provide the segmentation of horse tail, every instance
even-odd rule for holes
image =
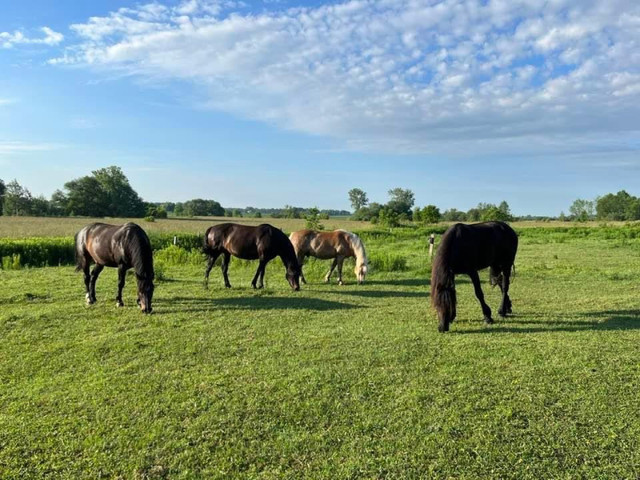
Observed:
[[[431,281],[431,300],[432,306],[446,317],[452,320],[456,315],[456,304],[455,275],[451,263],[451,253],[454,236],[445,234],[443,237],[432,266]]]
[[[81,235],[87,230],[84,228],[78,232],[74,236],[74,258],[76,266],[75,271],[78,272],[84,269],[86,260],[84,253],[84,244],[86,239],[86,235]]]
[[[209,234],[213,227],[209,227],[205,232],[203,239],[202,250],[201,250],[203,254],[208,255],[210,256],[213,252],[208,240]]]

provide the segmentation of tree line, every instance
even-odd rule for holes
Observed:
[[[569,208],[569,214],[568,218],[563,212],[559,218],[578,221],[584,221],[596,219],[600,220],[621,221],[631,221],[640,220],[640,198],[634,196],[623,190],[615,194],[610,193],[600,197],[596,197],[594,200],[576,199]]]
[[[507,202],[503,201],[498,205],[487,203],[482,203],[466,212],[460,211],[454,208],[441,212],[439,208],[432,204],[421,207],[415,206],[415,195],[410,189],[395,188],[388,191],[389,199],[385,205],[375,202],[370,203],[366,192],[358,188],[354,188],[348,192],[349,200],[354,210],[353,218],[357,220],[369,221],[393,227],[407,221],[426,224],[437,223],[441,221],[488,221],[493,220],[510,221],[514,220]]]
[[[0,214],[8,216],[77,216],[100,217],[126,217],[139,218],[144,217],[167,218],[169,211],[181,216],[224,216],[225,210],[216,200],[195,199],[180,203],[155,203],[145,202],[133,188],[123,171],[118,166],[111,166],[93,171],[90,175],[80,177],[65,183],[63,188],[55,191],[50,199],[40,196],[34,197],[30,191],[16,180],[6,183],[0,179]]]

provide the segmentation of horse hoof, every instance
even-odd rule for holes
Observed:
[[[498,314],[502,317],[505,318],[507,316],[507,312],[502,310],[498,310]]]
[[[340,281],[339,280],[338,285],[343,286],[344,284],[344,282]]]
[[[493,324],[494,322],[494,320],[490,317],[485,317],[484,320],[486,324]]]
[[[122,302],[116,302],[116,307],[119,308],[124,307],[124,303]]]

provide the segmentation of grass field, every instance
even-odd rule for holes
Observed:
[[[201,288],[203,265],[163,263],[164,281],[157,283],[153,316],[144,316],[134,307],[135,281],[128,279],[124,309],[115,308],[116,273],[106,268],[97,285],[99,304],[86,308],[81,277],[70,267],[49,267],[0,272],[0,478],[602,478],[640,478],[640,238],[594,238],[543,232],[522,236],[512,294],[515,315],[487,328],[468,279],[458,277],[458,317],[449,334],[439,334],[428,301],[429,262],[424,238],[407,236],[372,238],[367,244],[370,255],[399,255],[407,259],[406,271],[373,270],[365,286],[355,286],[351,267],[345,269],[348,286],[322,284],[327,263],[310,263],[306,271],[310,284],[292,293],[277,261],[268,266],[265,291],[252,291],[248,285],[257,265],[234,261],[229,272],[233,290],[223,290],[219,268],[212,272],[210,291]],[[494,313],[498,308],[499,294],[484,283],[485,293]]]
[[[140,225],[150,233],[172,233],[177,232],[184,233],[203,234],[209,226],[219,223],[230,222],[238,222],[250,225],[257,225],[263,223],[269,223],[288,232],[305,228],[306,221],[302,219],[248,218],[210,217],[177,218],[159,219],[151,223],[139,218],[131,219],[68,217],[51,218],[47,217],[12,217],[0,216],[0,238],[17,238],[47,236],[59,237],[64,236],[72,236],[83,227],[92,222],[101,222],[119,224],[131,221]],[[372,228],[372,224],[368,222],[353,221],[341,217],[332,219],[320,221],[327,229],[348,228],[352,230],[362,230]]]

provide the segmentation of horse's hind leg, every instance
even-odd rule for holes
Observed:
[[[344,284],[342,278],[342,271],[343,263],[345,259],[344,257],[340,257],[336,260],[338,260],[337,264],[338,276],[338,283],[339,285],[343,285]]]
[[[329,271],[325,277],[325,283],[329,283],[332,274],[337,265],[339,259],[335,258],[331,266]]]
[[[493,320],[491,316],[491,309],[486,303],[484,299],[484,295],[482,290],[478,273],[475,271],[469,273],[469,277],[470,277],[473,283],[476,296],[480,302],[483,312],[485,322],[489,324],[493,323]]]
[[[95,290],[97,279],[104,267],[103,265],[96,264],[91,273],[90,280],[90,291],[91,303],[97,302]]]
[[[307,284],[306,280],[303,273],[303,268],[304,258],[306,257],[298,255],[298,263],[300,267],[300,279],[303,284]]]
[[[263,282],[264,278],[264,273],[266,266],[267,261],[261,259],[258,268],[251,283],[252,287],[255,289],[263,288],[264,284]]]
[[[90,278],[90,266],[88,261],[85,262],[82,268],[83,272],[85,287],[86,295],[85,293],[86,300],[87,305],[94,303],[92,299],[91,293]]]
[[[231,288],[231,285],[229,281],[228,275],[228,271],[230,260],[230,256],[231,256],[228,252],[224,252],[223,255],[222,267],[221,265],[225,286],[227,288]]]
[[[510,268],[504,270],[501,277],[502,283],[501,281],[500,287],[502,291],[503,296],[501,305],[498,311],[500,316],[504,317],[508,314],[512,313],[512,306],[511,301],[508,295],[509,288],[510,282]]]
[[[118,265],[118,291],[116,299],[116,307],[123,307],[124,305],[122,298],[122,292],[125,285],[126,274],[127,268],[123,265]]]
[[[204,288],[208,290],[209,280],[209,276],[212,269],[216,261],[220,254],[220,252],[214,252],[210,254],[209,255],[205,271],[204,284]]]

